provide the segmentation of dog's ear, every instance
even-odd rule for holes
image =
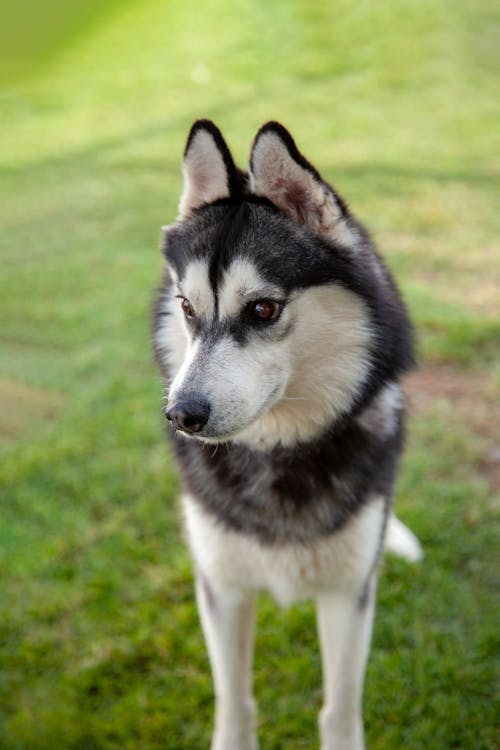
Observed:
[[[179,206],[180,219],[190,215],[195,209],[219,199],[229,197],[237,187],[237,171],[230,152],[218,128],[209,120],[202,119],[195,122],[191,128],[185,148],[183,162],[184,189]]]
[[[266,197],[292,218],[305,225],[314,231],[341,240],[346,240],[345,221],[349,215],[347,207],[343,200],[321,177],[317,171],[298,150],[293,139],[287,130],[277,122],[268,122],[258,131],[253,144],[250,157],[250,189],[256,195]]]

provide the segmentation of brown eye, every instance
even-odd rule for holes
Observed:
[[[183,297],[181,304],[182,309],[187,319],[193,319],[195,315],[194,310],[191,304],[188,299],[184,298]]]
[[[275,301],[264,299],[251,303],[250,310],[252,316],[255,320],[265,322],[271,322],[277,320],[281,312],[283,305]]]

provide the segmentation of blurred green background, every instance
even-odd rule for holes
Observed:
[[[418,328],[421,370],[407,381],[410,415],[408,447],[397,492],[398,513],[420,535],[427,557],[417,568],[389,558],[382,570],[378,613],[364,699],[368,744],[371,749],[496,748],[494,678],[499,633],[493,610],[500,477],[498,440],[499,122],[498,53],[500,38],[496,3],[487,0],[247,1],[38,2],[23,1],[3,8],[0,29],[0,496],[2,520],[0,527],[0,747],[10,750],[207,748],[209,743],[213,693],[193,599],[191,569],[179,527],[176,474],[162,436],[161,388],[149,349],[149,307],[160,273],[159,226],[174,219],[181,186],[180,156],[191,121],[209,116],[221,127],[242,166],[257,128],[269,118],[281,120],[293,133],[300,147],[347,199],[373,233],[403,289]],[[260,606],[255,676],[262,750],[315,748],[316,714],[321,702],[320,667],[312,605],[300,605],[283,614],[264,596]]]

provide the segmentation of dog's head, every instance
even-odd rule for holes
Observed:
[[[184,153],[184,186],[177,223],[165,228],[164,245],[168,276],[157,303],[154,334],[157,357],[170,383],[166,415],[176,429],[188,436],[212,442],[236,439],[259,444],[290,444],[311,438],[357,407],[395,365],[388,351],[386,366],[380,356],[380,290],[397,297],[388,276],[372,248],[366,232],[349,212],[345,203],[300,153],[289,133],[276,122],[262,126],[253,143],[248,174],[237,169],[219,130],[210,121],[202,120],[193,124]]]

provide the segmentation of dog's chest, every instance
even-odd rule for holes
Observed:
[[[381,545],[385,513],[385,504],[382,498],[373,498],[343,529],[307,545],[294,543],[271,545],[263,545],[254,537],[226,529],[209,514],[188,494],[183,499],[186,529],[192,554],[199,569],[213,587],[268,591],[280,604],[285,606],[296,600],[312,597],[326,590],[336,589],[349,591],[362,586],[375,562]]]

